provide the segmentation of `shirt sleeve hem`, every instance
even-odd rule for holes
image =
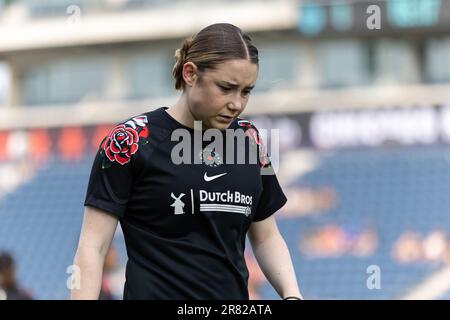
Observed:
[[[273,204],[265,209],[263,214],[255,215],[255,217],[252,222],[256,222],[264,220],[272,215],[280,209],[286,204],[287,200],[286,196],[283,196],[281,200]]]
[[[98,209],[104,210],[111,214],[120,218],[123,218],[125,214],[126,208],[106,201],[90,197],[90,198],[86,199],[84,205],[94,207]]]

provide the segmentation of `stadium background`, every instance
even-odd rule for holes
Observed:
[[[292,254],[303,295],[309,299],[450,299],[450,162],[450,0],[337,1],[255,0],[188,0],[184,1],[140,0],[0,0],[0,249],[10,252],[16,260],[19,283],[36,299],[66,299],[70,296],[66,285],[80,230],[87,180],[96,148],[113,124],[139,113],[175,103],[179,93],[174,90],[171,75],[174,52],[183,38],[212,23],[229,21],[249,33],[260,51],[260,73],[257,85],[245,113],[259,128],[280,130],[279,178],[289,198],[288,204],[275,215]],[[117,298],[121,297],[125,254],[122,234],[119,228],[114,239],[108,281]],[[248,251],[252,298],[277,299],[277,295],[256,266]],[[369,29],[367,21],[379,8],[381,28]]]

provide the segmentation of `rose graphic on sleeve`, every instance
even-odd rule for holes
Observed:
[[[139,141],[139,136],[137,132],[134,128],[128,127],[123,124],[116,127],[112,130],[110,134],[105,140],[102,146],[108,159],[112,162],[116,161],[120,164],[123,165],[131,161],[131,155],[135,154],[139,147],[138,143]]]

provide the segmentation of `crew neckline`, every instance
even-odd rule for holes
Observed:
[[[190,131],[194,131],[194,128],[191,128],[181,123],[172,116],[167,112],[168,107],[167,106],[163,106],[161,109],[162,112],[165,118],[169,120],[175,128],[182,128],[186,129]]]
[[[194,132],[197,131],[193,128],[191,128],[181,123],[172,116],[167,112],[168,107],[166,106],[164,106],[160,108],[165,118],[169,120],[174,126],[174,128],[181,128],[189,130],[190,132]],[[229,126],[227,129],[231,129],[232,127],[233,122],[237,120],[235,119]],[[201,129],[202,133],[204,133],[204,132],[209,129]],[[224,130],[219,130],[222,131]]]

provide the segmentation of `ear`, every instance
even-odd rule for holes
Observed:
[[[183,78],[187,86],[192,86],[195,82],[198,77],[198,69],[196,65],[192,62],[186,62],[183,67],[183,71],[182,72]]]

